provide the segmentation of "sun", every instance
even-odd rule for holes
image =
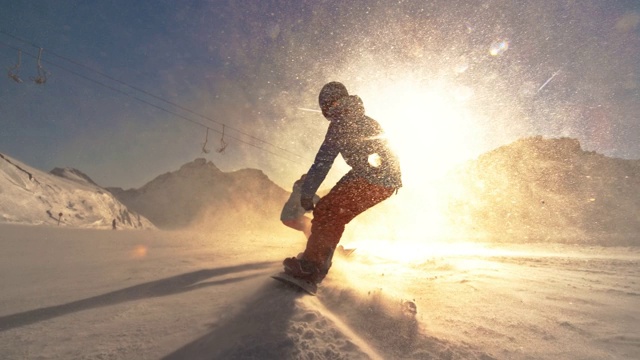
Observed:
[[[458,189],[447,176],[450,169],[476,156],[482,140],[482,130],[471,101],[474,95],[472,89],[443,80],[425,81],[407,76],[398,80],[387,81],[384,86],[374,82],[357,92],[362,96],[368,115],[380,122],[392,147],[399,156],[402,171],[403,187],[393,199],[398,209],[393,220],[402,234],[397,233],[397,237],[406,240],[417,237],[422,241],[426,239],[447,238],[457,236],[456,229],[451,228],[450,213],[446,211],[450,198],[446,195]],[[387,220],[392,214],[385,214]]]
[[[437,177],[453,166],[472,157],[476,149],[478,130],[477,122],[467,101],[474,95],[470,88],[448,84],[442,81],[436,81],[428,83],[408,79],[403,81],[397,81],[385,87],[378,87],[374,90],[366,92],[365,105],[369,114],[381,123],[392,146],[399,155],[403,172],[404,183],[420,182]]]

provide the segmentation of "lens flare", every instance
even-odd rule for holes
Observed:
[[[489,51],[489,53],[493,56],[498,56],[503,54],[508,50],[509,46],[509,42],[506,40],[500,40],[502,41],[497,41],[491,44]]]
[[[368,159],[368,163],[372,166],[376,168],[380,166],[382,163],[380,155],[378,153],[374,153],[374,154],[369,155]]]
[[[148,252],[148,247],[144,245],[138,245],[134,247],[134,248],[131,252],[131,258],[136,259],[140,259],[146,257]]]

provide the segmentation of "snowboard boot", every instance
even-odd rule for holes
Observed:
[[[326,272],[321,272],[317,266],[301,257],[291,257],[287,258],[283,261],[284,269],[285,273],[294,277],[316,284],[320,283],[324,278],[326,276]]]

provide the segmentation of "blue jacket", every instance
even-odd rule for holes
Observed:
[[[301,198],[311,199],[315,194],[331,168],[334,161],[338,154],[341,154],[347,164],[352,168],[340,181],[344,181],[353,178],[362,178],[371,183],[397,189],[402,186],[400,165],[397,157],[390,148],[381,127],[378,122],[364,114],[364,107],[361,99],[357,96],[348,96],[340,99],[326,114],[330,124],[327,133],[314,161],[307,174],[302,190]]]

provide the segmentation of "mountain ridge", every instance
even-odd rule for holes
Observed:
[[[536,136],[517,140],[482,154],[451,171],[440,191],[446,201],[445,212],[453,227],[466,237],[490,241],[587,243],[607,245],[640,245],[640,166],[640,161],[614,158],[583,150],[578,140],[569,138],[546,138]],[[92,193],[88,198],[99,197],[106,193],[123,206],[123,212],[116,211],[113,216],[128,222],[126,214],[139,214],[156,226],[165,229],[178,229],[192,226],[245,228],[278,224],[279,213],[290,193],[277,185],[261,170],[251,168],[224,173],[210,161],[200,158],[182,165],[179,169],[162,174],[137,189],[124,190],[117,187],[100,188],[85,174],[78,170],[56,168],[48,175],[0,154],[0,175],[0,197],[5,197],[9,187],[31,191],[30,204],[45,203],[49,207],[40,209],[31,224],[55,224],[59,219],[59,208],[66,209],[63,224],[72,225],[66,212],[74,216],[88,199],[62,202],[54,207],[41,190],[36,196],[33,190],[38,186],[49,191],[74,188],[87,189]],[[0,221],[13,222],[30,214],[25,208],[3,200],[0,209]],[[44,186],[39,179],[55,176],[63,180],[65,185]],[[97,227],[107,227],[110,223],[104,218]]]
[[[519,140],[486,153],[456,169],[450,176],[457,181],[459,195],[451,198],[449,211],[457,226],[462,226],[495,239],[528,239],[527,241],[599,242],[604,239],[623,244],[640,244],[636,238],[640,231],[640,160],[613,159],[591,151],[583,151],[578,140],[567,138],[547,139],[537,136]]]
[[[211,222],[247,218],[256,219],[262,216],[267,219],[278,219],[279,211],[290,194],[269,179],[260,169],[243,169],[231,172],[224,172],[217,168],[213,163],[202,158],[198,158],[181,166],[178,170],[161,174],[138,189],[107,188],[122,202],[132,209],[144,214],[160,228],[183,228],[199,222],[207,222],[208,217]]]
[[[60,169],[47,173],[31,167],[5,154],[0,154],[0,222],[33,225],[54,225],[76,227],[101,228],[112,228],[114,219],[117,228],[132,229],[142,229],[155,228],[151,222],[139,214],[131,211],[110,193],[97,185],[86,175],[75,169]]]

